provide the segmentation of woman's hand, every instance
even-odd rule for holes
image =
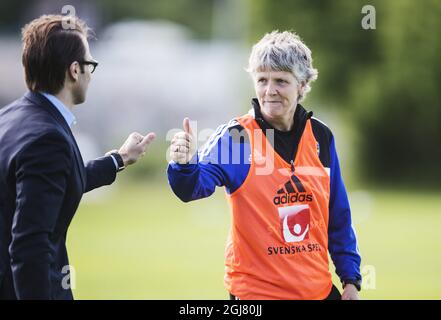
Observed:
[[[183,121],[183,125],[184,131],[179,132],[175,134],[171,142],[170,151],[170,158],[175,162],[181,164],[186,164],[190,161],[194,154],[196,150],[195,146],[193,133],[190,127],[190,119],[186,117]]]
[[[356,287],[352,284],[346,284],[344,288],[344,289],[341,300],[359,300],[358,291]]]

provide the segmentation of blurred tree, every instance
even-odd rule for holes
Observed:
[[[195,33],[196,36],[202,38],[209,38],[212,33],[212,25],[213,5],[215,0],[148,0],[131,0],[127,1],[113,0],[98,0],[97,3],[100,7],[100,11],[104,14],[104,18],[106,22],[116,21],[124,19],[163,19],[172,21],[186,26]]]
[[[438,34],[441,29],[441,0],[425,0],[421,1],[405,0],[237,0],[245,2],[249,12],[239,26],[249,25],[244,34],[249,34],[250,44],[255,42],[265,33],[275,29],[296,31],[312,50],[316,67],[319,71],[319,80],[314,84],[311,96],[321,100],[325,105],[349,112],[360,134],[359,153],[360,165],[365,177],[374,181],[425,185],[430,184],[441,188],[441,166],[441,78],[441,39]],[[98,12],[103,15],[104,23],[125,19],[166,19],[185,25],[200,38],[209,38],[214,34],[229,33],[228,26],[238,15],[232,15],[228,20],[228,13],[214,17],[214,11],[231,6],[232,0],[97,0]],[[36,5],[52,3],[48,0],[0,0],[0,31],[16,30],[30,19],[23,13],[47,7]],[[363,5],[372,4],[376,10],[376,30],[364,30],[361,25]],[[221,30],[223,22],[227,30]],[[83,0],[75,0],[76,4]]]
[[[29,1],[23,0],[17,0],[13,1],[0,1],[0,33],[11,32],[16,32],[16,26],[18,18],[21,12],[25,11],[26,7],[29,5]]]
[[[417,2],[409,0],[378,2],[377,11],[384,11],[384,18],[377,29],[382,59],[372,70],[367,70],[357,81],[353,81],[352,92],[352,102],[356,109],[357,121],[361,130],[361,137],[360,159],[365,159],[366,176],[380,178],[391,183],[403,183],[414,187],[431,186],[441,187],[441,60],[439,54],[441,50],[441,39],[437,33],[441,30],[441,2],[436,0],[428,0]]]
[[[225,0],[128,0],[124,1],[112,0],[98,0],[94,1],[80,0],[72,0],[67,2],[62,2],[50,0],[2,0],[0,3],[0,32],[15,32],[20,29],[23,24],[43,13],[61,13],[61,7],[67,4],[72,5],[78,9],[77,14],[84,19],[89,14],[84,10],[88,10],[96,6],[96,13],[100,15],[99,19],[104,25],[112,22],[127,19],[161,19],[173,21],[186,26],[193,31],[196,37],[205,38],[211,37],[212,33],[212,26],[214,3]],[[93,26],[99,28],[100,25]]]
[[[312,50],[316,66],[319,70],[319,81],[313,85],[312,94],[328,105],[338,107],[351,113],[360,134],[359,153],[360,167],[366,179],[396,184],[441,186],[441,90],[441,61],[439,54],[441,47],[441,39],[438,34],[441,29],[441,1],[433,0],[416,1],[408,0],[392,1],[354,1],[338,0],[332,1],[282,0],[250,0],[251,41],[255,42],[265,33],[275,29],[296,31]],[[376,30],[364,30],[360,24],[364,14],[360,13],[365,4],[373,5],[376,10]]]
[[[315,67],[319,70],[319,81],[314,84],[314,90],[330,104],[337,104],[343,107],[342,102],[347,95],[353,73],[370,66],[378,60],[377,45],[375,35],[364,31],[361,27],[361,4],[354,1],[339,0],[335,1],[279,0],[274,1],[266,0],[250,1],[251,17],[252,42],[257,41],[262,35],[275,29],[282,30],[290,30],[296,32],[312,50]]]

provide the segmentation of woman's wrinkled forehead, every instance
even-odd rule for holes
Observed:
[[[262,72],[288,72],[292,74],[293,74],[292,70],[288,67],[287,66],[283,66],[276,64],[260,64],[256,66],[256,67],[253,71],[253,73]]]
[[[274,80],[282,79],[286,81],[292,82],[293,81],[298,82],[298,80],[295,76],[291,71],[277,70],[269,69],[265,69],[267,70],[257,70],[254,72],[250,73],[251,77],[255,80],[253,81],[258,81],[261,79],[276,79]]]

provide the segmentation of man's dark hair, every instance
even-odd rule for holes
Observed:
[[[43,15],[26,25],[22,30],[23,53],[22,57],[22,61],[24,68],[27,87],[32,91],[40,91],[52,94],[57,94],[62,88],[64,84],[65,76],[66,71],[74,61],[82,61],[86,53],[86,49],[81,36],[88,38],[90,30],[86,23],[78,18],[59,15]],[[63,25],[68,27],[63,29]]]

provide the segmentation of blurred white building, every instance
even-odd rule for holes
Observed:
[[[100,63],[93,75],[86,102],[73,110],[78,119],[74,131],[78,138],[85,159],[90,159],[123,142],[124,138],[132,131],[143,133],[154,130],[162,139],[170,128],[181,128],[182,120],[185,116],[198,121],[198,129],[214,128],[247,110],[252,93],[249,77],[245,70],[249,48],[243,48],[235,42],[224,40],[206,41],[194,40],[185,28],[172,23],[163,21],[127,21],[111,25],[97,35],[97,41],[91,39],[91,54]],[[21,63],[21,45],[19,37],[12,39],[0,39],[0,101],[2,105],[17,98],[26,91]]]

